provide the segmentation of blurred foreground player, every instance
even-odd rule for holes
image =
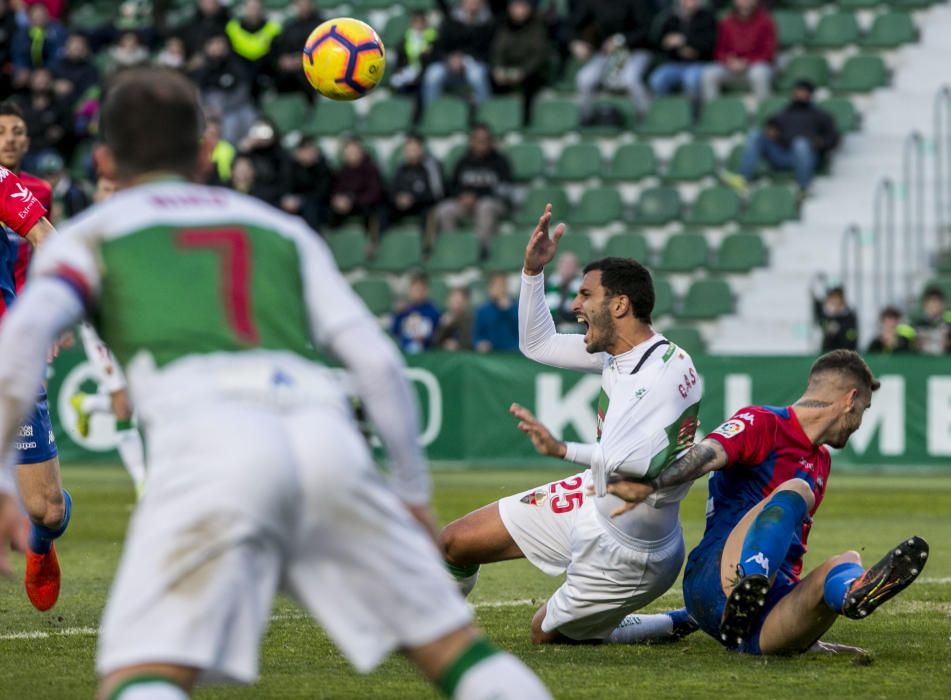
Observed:
[[[311,612],[358,670],[369,671],[392,649],[404,650],[426,676],[454,698],[548,698],[548,692],[516,658],[496,651],[472,626],[471,614],[441,566],[433,541],[430,483],[419,447],[416,411],[395,350],[335,268],[325,244],[300,221],[241,194],[186,183],[197,167],[201,123],[195,88],[180,74],[151,68],[123,71],[107,93],[100,122],[121,192],[75,219],[38,257],[24,296],[0,329],[0,432],[3,447],[13,442],[19,420],[28,411],[43,364],[37,353],[90,310],[99,332],[128,370],[129,387],[149,445],[148,488],[134,515],[101,628],[97,664],[102,679],[100,697],[124,700],[182,700],[200,678],[251,682],[257,675],[259,645],[276,591],[282,586]],[[313,360],[313,343],[348,368],[392,463],[393,489],[378,474],[346,400],[328,369]]]

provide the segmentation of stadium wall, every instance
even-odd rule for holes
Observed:
[[[554,432],[570,440],[592,441],[596,427],[595,403],[600,389],[600,375],[587,375],[547,368],[514,354],[432,353],[407,357],[407,374],[418,391],[422,413],[423,438],[430,460],[470,467],[559,466],[554,460],[536,456],[528,439],[517,430],[507,408],[515,401],[529,408]],[[860,432],[854,436],[849,447],[836,455],[836,464],[857,469],[888,466],[929,466],[951,470],[951,363],[941,357],[870,357],[869,363],[882,382]],[[799,396],[813,358],[802,356],[779,357],[739,357],[711,356],[693,358],[705,384],[701,415],[701,433],[709,432],[733,411],[751,403],[786,405]],[[56,434],[64,464],[114,458],[115,424],[110,416],[95,416],[88,439],[77,434],[69,399],[77,390],[96,391],[92,370],[80,349],[61,352],[51,369],[49,390]]]

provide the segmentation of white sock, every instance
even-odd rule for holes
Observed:
[[[466,577],[456,579],[456,581],[460,591],[464,598],[468,596],[474,588],[479,578],[479,572],[477,569],[476,573]]]
[[[146,475],[144,448],[139,432],[134,428],[118,431],[118,438],[117,449],[124,466],[132,479],[136,489],[137,496],[139,496],[145,481]]]
[[[625,617],[621,622],[604,642],[610,644],[630,644],[671,639],[673,631],[673,621],[669,614],[650,614],[646,615],[632,614]]]
[[[124,687],[120,687],[119,692],[109,696],[115,700],[188,700],[188,695],[183,689],[169,681],[153,679],[142,679],[141,681],[134,680]]]
[[[493,654],[473,666],[462,675],[452,695],[453,700],[550,700],[551,695],[534,673],[518,659],[510,654],[502,652]]]
[[[81,407],[84,413],[111,413],[112,409],[111,397],[106,394],[97,393],[95,394],[89,394],[83,397],[81,401]]]

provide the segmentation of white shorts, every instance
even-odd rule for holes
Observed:
[[[558,631],[572,640],[605,639],[626,615],[645,606],[669,590],[677,578],[685,556],[685,547],[680,526],[660,541],[633,547],[618,540],[602,523],[593,499],[584,494],[591,481],[590,472],[586,471],[559,482],[553,482],[524,493],[503,498],[499,502],[500,516],[507,530],[528,560],[545,573],[554,576],[566,573],[566,579],[549,599],[542,628],[545,632]]]
[[[88,360],[94,367],[97,375],[101,391],[111,394],[127,389],[126,379],[118,362],[112,352],[105,344],[91,324],[84,322],[79,325],[80,338]]]
[[[219,679],[249,682],[257,678],[260,641],[268,624],[274,595],[281,588],[304,605],[358,671],[368,672],[392,649],[427,644],[471,622],[471,615],[430,539],[374,468],[367,446],[343,407],[320,406],[282,410],[233,401],[185,408],[162,424],[147,426],[148,476],[145,494],[132,519],[119,569],[104,613],[96,670],[104,675],[130,665],[153,662],[202,668],[202,680]]]

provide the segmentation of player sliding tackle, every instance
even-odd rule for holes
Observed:
[[[558,225],[549,237],[552,210],[548,205],[526,247],[519,303],[520,347],[525,355],[544,364],[602,375],[602,392],[599,401],[599,443],[565,443],[558,440],[525,408],[515,405],[511,410],[540,453],[588,467],[588,471],[488,505],[445,527],[442,537],[444,557],[467,593],[475,583],[480,564],[524,557],[548,575],[567,574],[565,582],[535,614],[530,630],[536,643],[575,641],[628,641],[628,625],[615,631],[626,615],[660,597],[675,582],[686,553],[677,511],[690,483],[658,490],[645,505],[614,519],[609,516],[624,503],[605,491],[606,474],[654,477],[693,441],[702,389],[689,355],[652,329],[651,318],[655,296],[650,273],[634,259],[608,258],[589,263],[572,309],[587,327],[586,334],[558,334],[545,299],[543,269],[554,257],[565,225]],[[592,483],[602,484],[596,497],[588,497],[584,491]]]
[[[874,566],[864,570],[858,553],[851,550],[827,560],[800,580],[807,538],[828,483],[831,461],[826,445],[842,449],[857,430],[879,384],[862,358],[853,351],[837,350],[822,356],[811,367],[805,394],[790,407],[753,406],[740,410],[661,474],[645,483],[634,483],[612,474],[600,487],[630,502],[616,511],[619,518],[641,509],[656,493],[688,483],[710,472],[706,531],[700,543],[689,555],[683,583],[686,608],[702,629],[728,647],[750,654],[781,654],[808,651],[841,615],[860,620],[908,586],[922,571],[928,555],[928,543],[916,536],[902,541]]]

